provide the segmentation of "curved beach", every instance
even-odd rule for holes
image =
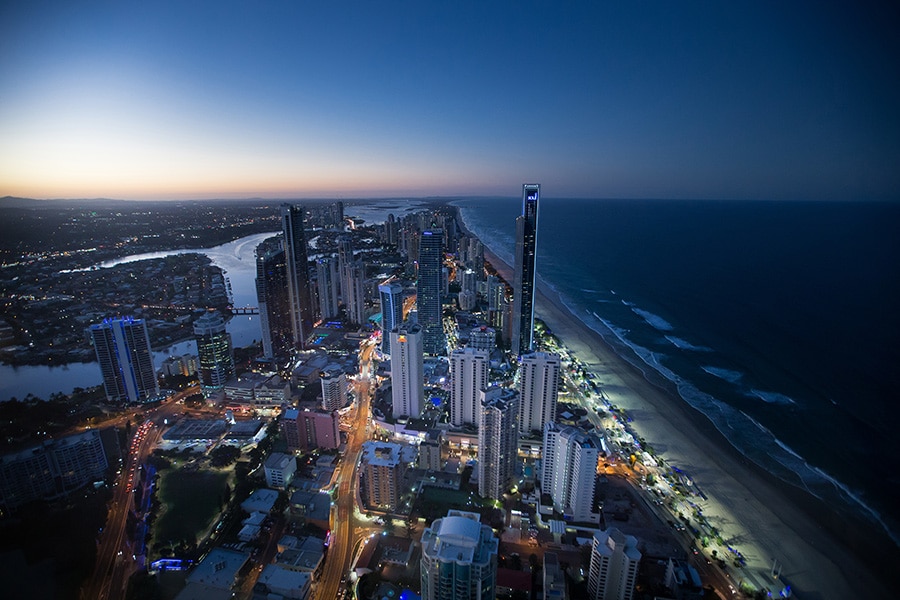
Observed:
[[[839,540],[833,533],[835,522],[828,529],[811,514],[799,491],[794,493],[738,454],[704,416],[684,403],[674,390],[651,384],[641,371],[617,354],[603,338],[573,315],[548,285],[538,282],[536,313],[560,339],[596,377],[610,402],[626,410],[633,419],[632,427],[665,460],[686,470],[708,499],[699,503],[705,516],[722,532],[722,538],[738,547],[747,560],[747,568],[761,574],[758,578],[768,580],[772,589],[779,585],[768,576],[775,559],[781,564],[782,582],[790,585],[796,597],[803,599],[889,598],[893,597],[874,573],[877,563],[890,562],[890,556],[874,556],[874,550],[857,546],[866,533],[857,531],[853,541]],[[508,281],[512,281],[512,268],[485,245],[485,259]],[[862,562],[860,555],[872,557],[874,561]]]

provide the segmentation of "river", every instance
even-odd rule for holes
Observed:
[[[45,399],[55,392],[69,393],[76,387],[86,388],[103,383],[97,362],[84,363],[72,363],[62,366],[31,365],[21,366],[0,365],[0,402],[14,397],[21,399],[30,394]],[[207,249],[185,249],[132,255],[98,264],[102,269],[125,263],[180,254],[193,253],[206,254],[216,266],[223,269],[231,284],[235,307],[256,306],[254,250],[261,241],[278,234],[278,232],[251,235],[231,242]],[[249,345],[261,337],[260,323],[258,315],[233,316],[227,327],[236,348]],[[157,369],[168,356],[197,353],[194,340],[186,340],[154,353],[154,363]]]
[[[255,249],[261,241],[280,232],[250,235],[212,248],[164,251],[132,255],[101,263],[97,267],[106,268],[125,263],[186,253],[198,253],[207,255],[215,265],[223,269],[230,281],[235,307],[257,306],[255,286]],[[97,362],[85,363],[72,363],[62,366],[20,366],[0,365],[0,402],[15,397],[22,400],[29,393],[44,399],[57,392],[69,393],[76,387],[86,388],[103,383]],[[389,212],[398,217],[420,208],[426,201],[411,199],[384,199],[358,205],[347,205],[345,215],[361,218],[366,225],[386,221]],[[257,315],[233,316],[227,326],[235,347],[244,347],[261,338],[260,322]],[[169,356],[197,353],[194,340],[186,340],[153,354],[156,368]]]

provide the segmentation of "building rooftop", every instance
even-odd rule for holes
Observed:
[[[220,589],[230,589],[237,574],[250,557],[249,553],[241,552],[220,548],[214,548],[190,573],[187,577],[187,583],[197,583]]]
[[[278,491],[264,488],[257,490],[240,505],[242,509],[249,513],[256,512],[262,512],[267,513],[271,511],[278,496]]]
[[[296,460],[294,456],[278,452],[274,452],[265,460],[265,468],[268,469],[284,470],[290,468],[290,462]]]
[[[484,564],[490,561],[490,556],[497,554],[498,542],[490,528],[481,524],[479,514],[463,511],[451,510],[446,517],[435,520],[431,527],[425,530],[422,539],[423,552],[433,557],[439,557],[442,561]]]

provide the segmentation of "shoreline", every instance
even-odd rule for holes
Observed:
[[[633,418],[632,427],[669,464],[675,464],[688,471],[708,497],[702,504],[704,514],[719,525],[725,539],[732,539],[748,560],[748,569],[767,574],[775,558],[783,565],[782,576],[798,598],[890,598],[886,584],[874,574],[893,564],[896,549],[872,539],[865,524],[848,523],[811,497],[785,483],[744,457],[704,415],[684,402],[671,382],[650,380],[644,372],[621,354],[628,350],[616,348],[600,334],[587,326],[567,308],[560,297],[538,276],[536,300],[536,313],[569,350],[596,376],[610,402],[626,410]],[[506,281],[512,281],[512,267],[485,245],[485,259]],[[873,559],[868,566],[856,557],[864,555]],[[466,227],[460,215],[458,222],[468,235],[475,237]],[[773,589],[778,583],[769,581]]]

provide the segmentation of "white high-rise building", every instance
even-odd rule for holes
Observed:
[[[399,283],[393,282],[382,283],[378,287],[381,305],[382,319],[382,353],[387,356],[391,354],[390,347],[390,332],[398,325],[402,322],[403,299],[402,295],[403,289]]]
[[[593,538],[588,580],[588,595],[593,600],[632,600],[639,563],[642,555],[637,548],[636,537],[625,535],[614,527],[606,531],[596,532]]]
[[[424,368],[423,333],[421,325],[405,323],[391,330],[391,362],[392,403],[393,417],[406,416],[416,418],[420,416],[424,395]]]
[[[422,555],[420,566],[421,596],[423,600],[495,600],[498,542],[490,527],[481,524],[479,514],[450,509],[447,516],[436,520],[424,532],[421,539]]]
[[[514,478],[518,444],[518,392],[508,389],[495,387],[481,391],[479,431],[478,479],[479,493],[484,498],[499,499],[509,488]]]
[[[156,398],[160,393],[146,324],[144,320],[130,318],[106,319],[100,324],[91,325],[90,330],[98,362],[100,366],[106,397],[109,402],[145,402]]]
[[[481,390],[487,388],[489,380],[489,358],[487,353],[471,348],[462,348],[453,351],[450,356],[451,402],[450,420],[453,426],[459,427],[465,424],[477,425],[479,419],[480,401],[479,394]]]
[[[578,522],[599,522],[599,514],[592,511],[596,482],[597,466],[601,449],[600,441],[596,437],[573,427],[559,425],[552,422],[546,425],[544,431],[542,457],[541,491],[551,496],[555,509]]]
[[[559,374],[561,362],[559,355],[542,352],[535,352],[522,357],[519,370],[520,408],[520,434],[526,436],[535,431],[543,432],[544,426],[555,419],[559,382]]]
[[[348,397],[348,389],[346,375],[341,371],[335,370],[320,373],[322,393],[322,408],[327,411],[332,411],[339,410],[347,405]]]

